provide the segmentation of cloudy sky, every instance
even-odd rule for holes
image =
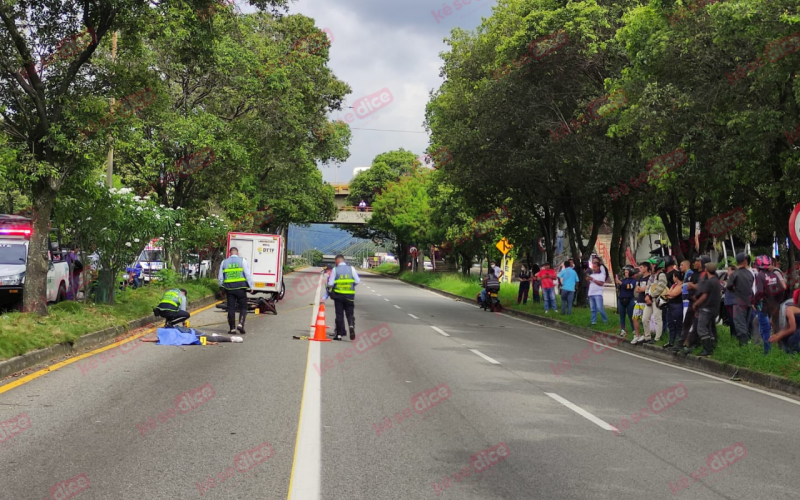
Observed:
[[[425,107],[430,91],[438,88],[442,80],[439,76],[441,61],[438,54],[447,48],[443,41],[454,27],[473,29],[479,25],[482,17],[490,17],[495,0],[450,0],[446,2],[431,0],[297,0],[290,6],[290,12],[303,14],[314,19],[320,29],[328,28],[333,35],[329,66],[338,78],[348,83],[354,91],[348,97],[346,106],[356,106],[361,99],[387,87],[394,100],[363,119],[356,119],[350,123],[353,135],[350,158],[342,164],[322,168],[325,181],[350,182],[355,167],[368,166],[377,154],[402,147],[419,155],[428,147],[428,136],[423,127]],[[333,120],[344,119],[345,113],[341,112],[330,116]],[[411,131],[416,133],[403,133],[363,129]]]

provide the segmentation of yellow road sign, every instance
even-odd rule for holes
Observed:
[[[513,248],[513,245],[509,242],[507,238],[503,237],[496,245],[496,246],[504,256],[505,255]]]

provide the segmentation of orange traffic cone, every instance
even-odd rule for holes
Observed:
[[[327,338],[326,331],[325,312],[325,308],[324,303],[320,303],[319,310],[315,327],[314,338],[308,340],[325,342],[329,342],[332,340]]]

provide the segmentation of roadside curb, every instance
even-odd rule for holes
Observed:
[[[146,317],[130,321],[125,325],[111,327],[83,335],[76,340],[74,344],[68,343],[63,343],[32,351],[0,362],[0,379],[40,364],[54,358],[71,354],[83,349],[103,342],[134,329],[140,328],[150,324],[160,323],[159,319],[151,315]],[[187,309],[197,309],[217,302],[216,293],[202,299],[189,303]]]
[[[680,357],[663,351],[661,347],[648,344],[637,346],[631,346],[629,342],[619,342],[614,348],[630,352],[634,352],[666,363],[716,375],[723,375],[731,379],[735,374],[743,382],[769,390],[778,391],[795,396],[800,396],[800,383],[776,375],[762,373],[746,368],[722,363],[712,359],[694,357]],[[536,324],[553,328],[589,339],[601,336],[619,341],[618,336],[592,330],[553,319],[510,309],[504,309],[502,314],[524,318]],[[380,276],[399,281],[413,287],[418,287],[460,301],[470,301],[467,298],[448,292],[429,287],[425,285],[406,282],[397,278],[383,274],[373,273],[373,275]]]

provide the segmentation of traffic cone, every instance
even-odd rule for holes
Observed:
[[[327,338],[326,332],[325,313],[325,308],[324,303],[320,303],[319,310],[315,327],[314,338],[308,340],[325,342],[329,342],[332,340]]]

